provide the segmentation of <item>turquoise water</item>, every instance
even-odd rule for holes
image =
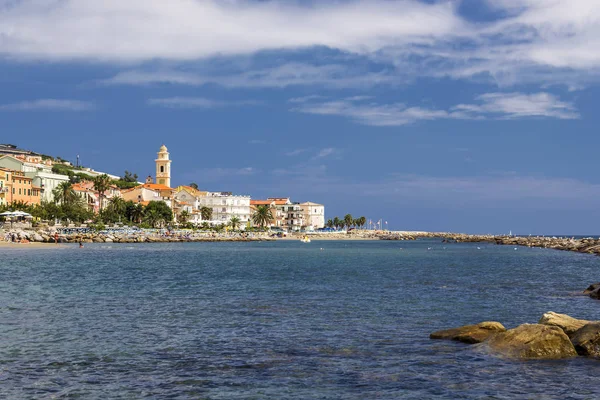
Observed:
[[[600,393],[600,361],[581,358],[566,361],[518,362],[495,358],[460,343],[429,340],[428,335],[435,330],[494,319],[510,327],[537,320],[549,309],[585,319],[600,319],[600,302],[572,294],[600,279],[600,257],[551,250],[475,244],[442,244],[437,241],[397,242],[313,242],[309,244],[288,241],[264,243],[209,243],[130,245],[87,245],[83,250],[73,246],[29,251],[2,249],[0,268],[0,397],[11,399],[63,398],[106,399],[168,398],[243,399],[426,399],[430,398],[547,399],[595,399]]]

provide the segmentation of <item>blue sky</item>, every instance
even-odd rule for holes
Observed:
[[[328,217],[350,213],[388,221],[392,229],[533,234],[598,234],[600,186],[597,161],[600,87],[600,2],[589,0],[466,0],[446,1],[388,0],[357,1],[143,0],[0,0],[0,141],[73,160],[79,154],[83,164],[118,175],[129,169],[142,177],[154,172],[153,161],[162,142],[172,152],[174,185],[195,182],[204,190],[226,190],[255,197],[288,196],[295,200],[325,203]]]

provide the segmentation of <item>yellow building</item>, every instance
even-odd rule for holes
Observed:
[[[0,205],[4,205],[8,204],[8,198],[11,185],[10,184],[10,174],[8,171],[2,170],[0,168]]]
[[[155,160],[156,166],[156,184],[162,185],[166,186],[170,188],[171,172],[170,167],[171,161],[169,158],[169,153],[167,147],[164,145],[162,145],[159,150],[157,159]]]
[[[40,204],[41,200],[41,188],[33,185],[33,178],[29,177],[23,172],[10,170],[5,168],[0,168],[0,204],[10,204],[16,202],[22,202],[26,204]]]

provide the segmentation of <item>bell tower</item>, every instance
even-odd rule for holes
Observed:
[[[155,160],[156,166],[156,184],[161,184],[170,187],[171,172],[170,169],[171,160],[169,158],[169,153],[167,147],[163,144],[159,150],[157,159]]]

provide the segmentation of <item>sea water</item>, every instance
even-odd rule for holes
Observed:
[[[0,397],[8,399],[66,398],[99,399],[169,398],[174,399],[418,399],[441,398],[536,399],[596,399],[600,394],[600,360],[582,358],[554,361],[510,361],[479,352],[476,347],[454,342],[429,340],[431,331],[494,319],[509,327],[535,322],[549,310],[584,319],[600,319],[600,301],[573,294],[600,280],[600,257],[551,250],[482,244],[446,244],[433,239],[413,242],[314,241],[308,244],[292,241],[245,243],[122,244],[69,245],[28,250],[1,248],[0,261]]]

